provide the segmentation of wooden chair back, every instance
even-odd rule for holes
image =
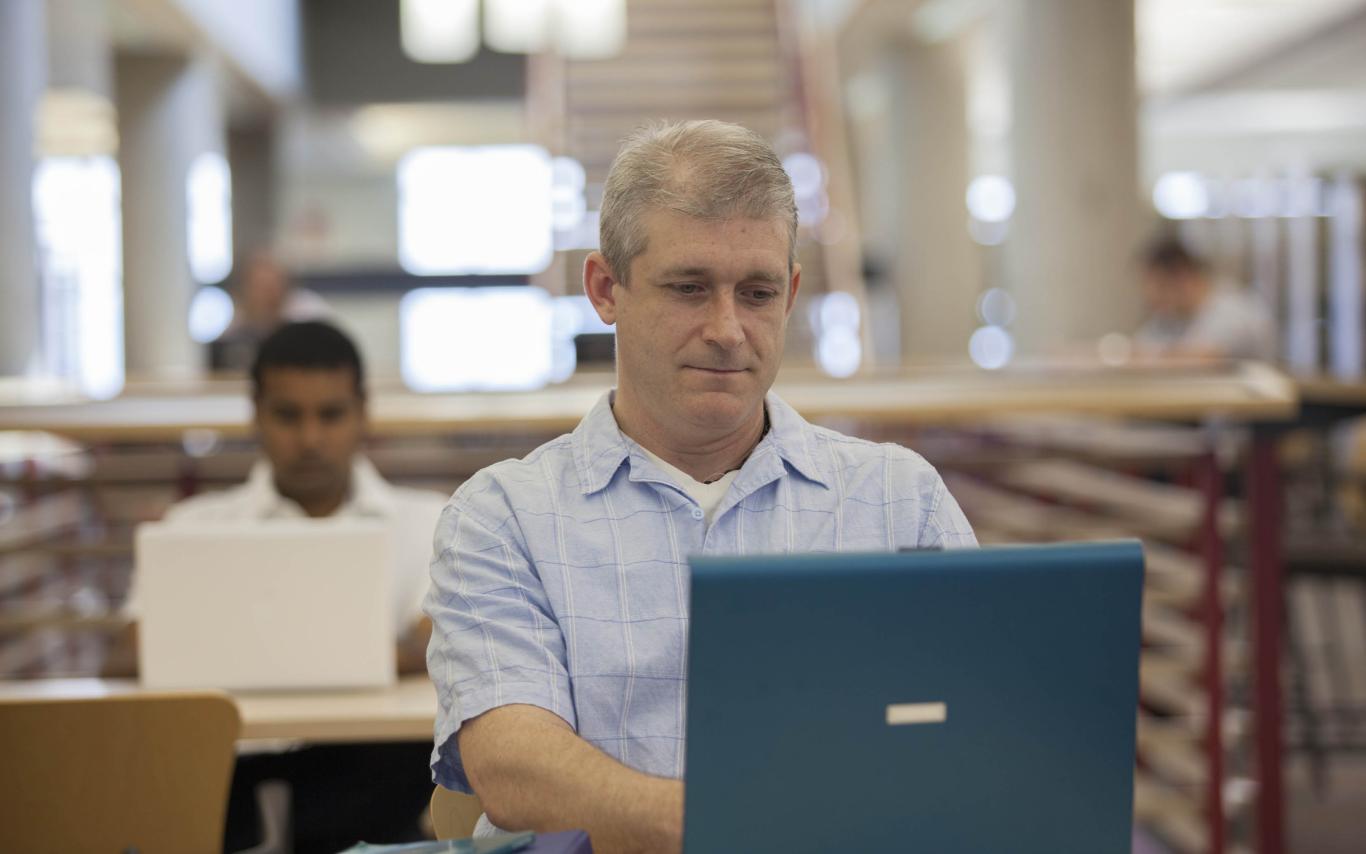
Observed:
[[[221,851],[227,802],[240,723],[236,706],[225,693],[140,694],[82,699],[0,699],[0,851],[47,852],[91,851],[190,854]]]
[[[437,786],[434,791],[430,804],[430,815],[437,840],[463,839],[472,836],[476,824],[483,811],[478,796],[456,792]]]

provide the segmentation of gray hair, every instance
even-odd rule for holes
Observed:
[[[789,238],[789,269],[794,264],[798,218],[792,184],[772,146],[761,135],[739,125],[711,120],[664,122],[643,127],[628,136],[612,163],[604,186],[600,223],[600,250],[618,281],[625,285],[632,260],[646,250],[647,237],[642,222],[649,209],[662,209],[705,220],[723,220],[736,217],[785,220]]]

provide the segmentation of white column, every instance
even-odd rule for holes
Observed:
[[[899,209],[896,252],[893,267],[901,304],[901,351],[903,363],[967,359],[968,341],[976,324],[974,308],[981,285],[980,256],[968,233],[965,194],[969,179],[969,147],[964,60],[961,43],[957,40],[932,44],[908,37],[893,43],[888,58],[892,117]]]
[[[1010,5],[1012,112],[1012,171],[1018,200],[1006,245],[1007,276],[1018,305],[1016,328],[1018,350],[1023,356],[1044,354],[1091,342],[1109,331],[1132,329],[1140,319],[1140,294],[1136,283],[1134,254],[1143,232],[1139,186],[1133,0],[1033,0]]]
[[[218,80],[209,62],[176,57],[127,55],[117,58],[116,71],[122,178],[126,365],[129,376],[194,376],[202,370],[203,353],[188,334],[188,308],[195,289],[189,269],[186,180],[193,158],[206,151],[224,152],[224,120]]]
[[[239,259],[246,253],[275,247],[276,199],[276,130],[272,119],[248,126],[230,129],[227,138],[228,160],[231,172],[232,218],[232,242]]]
[[[1366,370],[1366,351],[1363,347],[1363,334],[1366,329],[1366,311],[1363,307],[1366,294],[1366,186],[1344,172],[1333,181],[1331,192],[1333,201],[1332,216],[1329,223],[1329,299],[1330,369],[1336,378],[1346,381],[1360,381]]]
[[[35,367],[38,355],[39,289],[31,192],[33,178],[36,112],[45,81],[44,3],[40,0],[6,0],[0,3],[0,376],[25,374]]]

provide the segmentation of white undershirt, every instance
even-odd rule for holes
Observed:
[[[728,472],[716,481],[705,483],[698,481],[642,446],[641,449],[649,459],[659,466],[687,494],[694,500],[705,513],[705,519],[708,525],[712,522],[715,511],[724,497],[739,470],[737,469]]]

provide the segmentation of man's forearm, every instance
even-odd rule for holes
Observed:
[[[465,768],[492,822],[505,829],[546,832],[575,828],[588,830],[597,854],[623,854],[637,852],[673,854],[681,850],[683,789],[681,781],[650,776],[626,767],[580,738],[564,721],[547,711],[532,706],[509,706],[496,709],[464,724],[458,737]]]

